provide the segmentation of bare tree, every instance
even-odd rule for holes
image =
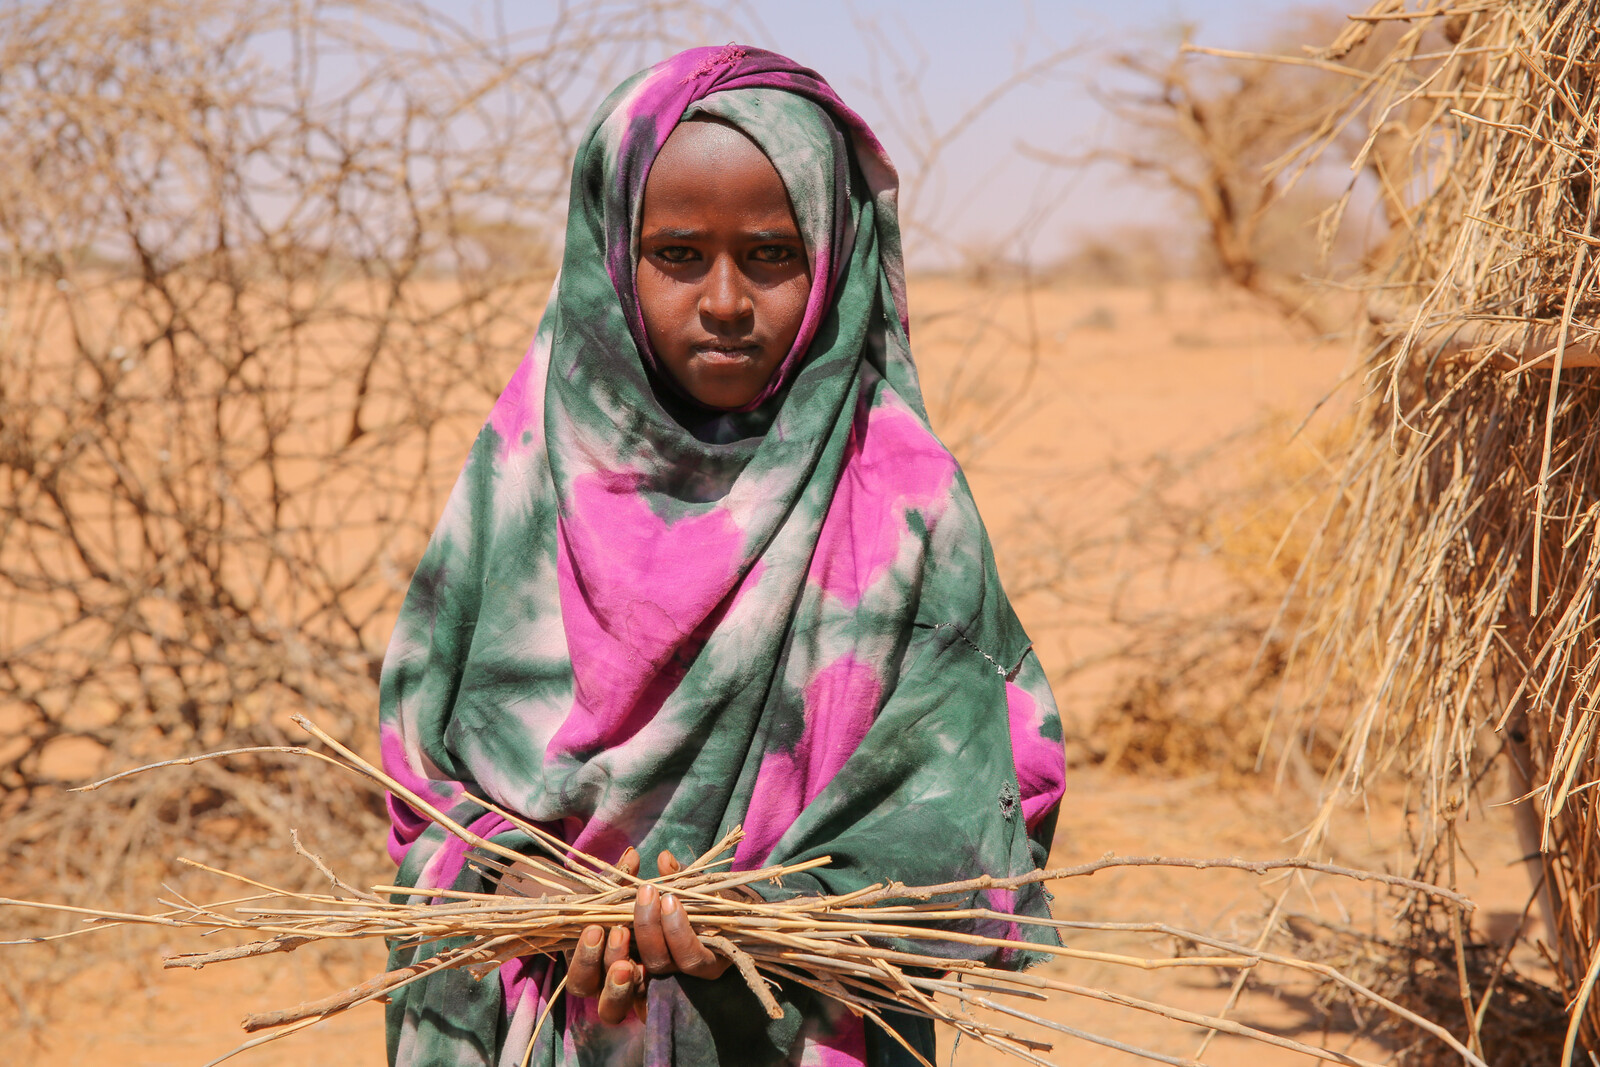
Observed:
[[[1340,321],[1323,307],[1316,276],[1329,268],[1330,256],[1354,259],[1379,235],[1360,234],[1331,225],[1356,182],[1351,176],[1285,171],[1294,149],[1334,116],[1350,80],[1377,50],[1367,45],[1338,62],[1308,58],[1267,63],[1249,54],[1191,47],[1186,41],[1180,50],[1122,51],[1111,56],[1109,73],[1093,90],[1120,130],[1113,145],[1070,154],[1035,145],[1027,150],[1037,158],[1068,168],[1104,164],[1147,178],[1155,188],[1170,192],[1203,233],[1202,253],[1222,278],[1256,295],[1288,317],[1325,333]],[[1292,12],[1279,36],[1297,41],[1327,36],[1328,17],[1312,12]]]

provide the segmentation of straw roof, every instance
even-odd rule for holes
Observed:
[[[1600,812],[1595,802],[1600,715],[1600,301],[1599,3],[1594,0],[1487,0],[1419,6],[1378,0],[1328,47],[1293,60],[1349,75],[1350,94],[1283,169],[1308,168],[1351,126],[1369,133],[1353,164],[1358,174],[1374,174],[1393,235],[1374,260],[1363,326],[1370,389],[1361,422],[1338,471],[1318,539],[1320,572],[1297,652],[1324,684],[1354,675],[1364,678],[1365,699],[1349,720],[1336,773],[1352,788],[1383,768],[1403,769],[1426,815],[1423,863],[1444,863],[1452,824],[1475,801],[1524,794],[1518,821],[1548,887],[1542,903],[1565,997],[1579,1001],[1566,1046],[1600,1051],[1600,1002],[1589,996],[1600,968]],[[1355,48],[1390,35],[1394,45],[1376,66],[1354,70],[1342,62]]]

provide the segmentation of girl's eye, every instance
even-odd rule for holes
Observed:
[[[669,246],[656,250],[655,255],[659,258],[670,263],[683,263],[691,261],[696,255],[694,249],[684,246]]]
[[[761,246],[754,251],[753,257],[759,261],[774,264],[787,262],[793,259],[797,254],[795,250],[784,246],[773,245],[771,246]]]

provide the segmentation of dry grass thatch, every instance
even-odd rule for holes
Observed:
[[[1600,161],[1600,5],[1591,0],[1494,0],[1424,5],[1378,0],[1327,48],[1282,61],[1347,74],[1351,93],[1299,152],[1275,165],[1280,174],[1311,166],[1350,127],[1367,133],[1353,166],[1375,171],[1393,234],[1368,288],[1369,393],[1363,427],[1346,454],[1312,554],[1328,566],[1294,651],[1326,676],[1366,675],[1366,695],[1346,728],[1336,770],[1352,789],[1383,769],[1403,769],[1425,814],[1424,863],[1449,854],[1449,828],[1492,783],[1509,780],[1548,895],[1543,905],[1562,995],[1577,1003],[1565,1046],[1600,1053],[1600,999],[1591,996],[1600,965],[1600,809],[1591,786],[1600,778],[1600,613]],[[1400,30],[1383,62],[1348,68],[1343,60],[1382,27]],[[1468,983],[1466,1001],[1491,994]]]
[[[1488,1067],[1448,1030],[1329,966],[1164,924],[1029,920],[1018,932],[1011,914],[984,907],[984,891],[1087,876],[1114,867],[1232,868],[1261,874],[1288,870],[1369,880],[1470,911],[1465,898],[1418,881],[1295,859],[1265,862],[1106,857],[1092,863],[1012,878],[979,877],[939,886],[873,885],[846,895],[759,902],[729,891],[827,864],[826,857],[791,866],[740,872],[725,870],[741,834],[737,829],[704,856],[673,874],[648,881],[576,850],[527,821],[476,798],[529,836],[547,855],[527,856],[471,832],[302,717],[297,723],[333,751],[277,746],[269,751],[313,757],[368,779],[406,801],[473,848],[472,860],[499,885],[494,894],[431,890],[420,896],[392,884],[360,890],[343,881],[318,858],[303,852],[332,883],[331,893],[296,893],[223,871],[252,890],[247,896],[205,905],[178,896],[166,912],[149,915],[0,898],[0,905],[44,908],[88,917],[88,927],[31,941],[56,940],[107,926],[152,925],[210,935],[227,929],[257,938],[249,943],[168,956],[167,967],[194,967],[274,955],[319,941],[370,938],[422,943],[456,938],[455,944],[420,962],[384,973],[333,997],[245,1018],[244,1030],[259,1033],[234,1053],[292,1034],[447,968],[461,968],[483,980],[514,957],[569,953],[587,925],[631,925],[634,894],[646,882],[677,895],[706,943],[732,960],[754,998],[752,1008],[779,1019],[784,1014],[769,988],[781,982],[811,990],[881,1023],[884,1010],[925,1016],[1019,1060],[1047,1067],[1051,1042],[1013,1030],[1015,1020],[1064,1036],[1181,1067],[1194,1063],[1046,1019],[1016,1004],[1060,995],[1082,997],[1352,1067],[1379,1067],[1368,1060],[1233,1021],[1039,973],[1021,972],[973,957],[1023,947],[1060,960],[1135,968],[1196,967],[1234,971],[1283,969],[1316,976],[1474,1067]],[[1164,957],[1100,952],[1051,935],[1052,930],[1074,935],[1094,930],[1142,931],[1178,939],[1189,951]],[[240,754],[232,751],[171,761],[188,764]],[[138,772],[133,770],[84,788],[93,789]],[[1007,938],[1008,928],[1032,939]]]

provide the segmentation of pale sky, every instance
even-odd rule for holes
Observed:
[[[1171,215],[1172,205],[1159,193],[1103,166],[1083,173],[1052,172],[1016,156],[1018,141],[1071,154],[1115,141],[1117,129],[1089,92],[1089,85],[1112,78],[1104,59],[1111,52],[1147,48],[1171,54],[1188,24],[1195,42],[1242,49],[1266,40],[1288,5],[1272,0],[1120,0],[1099,4],[1042,0],[993,0],[983,4],[947,0],[820,0],[802,4],[755,0],[749,5],[771,35],[773,47],[821,71],[879,133],[905,173],[913,158],[883,115],[883,105],[868,91],[875,49],[856,24],[872,20],[891,38],[919,46],[926,65],[922,83],[927,109],[936,124],[950,124],[1018,66],[1062,49],[1083,48],[1083,55],[1065,61],[1054,76],[1013,91],[943,157],[918,213],[936,220],[958,243],[980,243],[1025,225],[1037,234],[1034,255],[1049,258],[1081,234],[1132,223],[1145,225]]]
[[[1053,171],[1017,156],[1018,142],[1069,154],[1116,141],[1117,131],[1088,88],[1111,77],[1105,58],[1112,52],[1141,49],[1172,53],[1186,24],[1198,43],[1235,48],[1262,45],[1292,6],[1270,0],[1119,0],[1095,5],[1068,0],[989,0],[983,3],[932,0],[746,0],[742,9],[755,19],[743,42],[773,48],[820,71],[875,129],[909,180],[917,157],[870,88],[875,68],[890,87],[895,66],[861,24],[873,23],[907,60],[922,60],[921,96],[932,125],[946,128],[1017,68],[1061,49],[1083,49],[1041,81],[1018,88],[969,129],[932,167],[920,201],[908,206],[935,229],[935,237],[908,235],[908,252],[928,263],[941,254],[932,246],[995,245],[1020,228],[1030,234],[1031,248],[1005,248],[1049,260],[1086,235],[1123,225],[1159,223],[1176,217],[1170,199],[1104,166],[1081,172]],[[545,23],[556,5],[549,0],[500,0],[500,17],[511,31]],[[471,7],[450,5],[450,14],[468,21],[487,21],[493,0],[474,0]]]

